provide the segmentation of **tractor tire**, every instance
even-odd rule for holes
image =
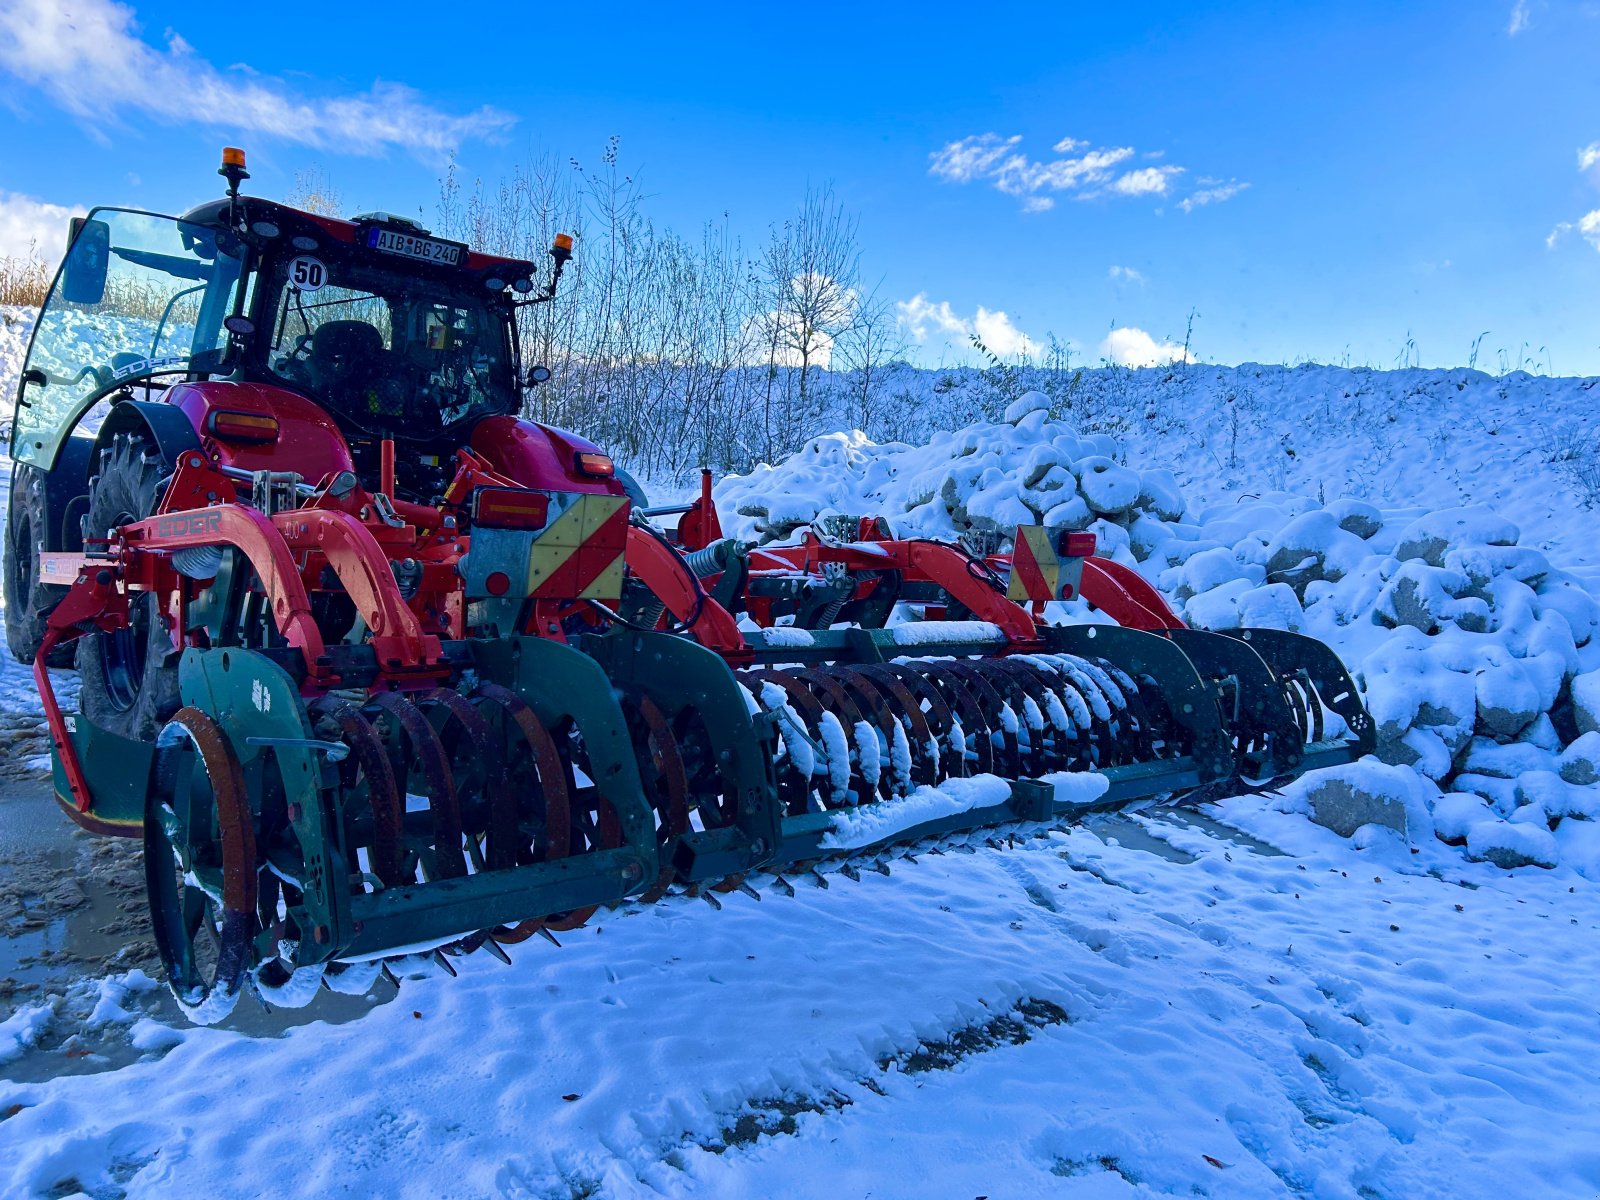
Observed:
[[[90,633],[79,639],[75,662],[80,674],[80,701],[82,716],[95,726],[133,740],[151,741],[180,705],[177,682],[176,651],[161,615],[158,597],[153,593],[137,593],[131,598],[128,629]],[[119,434],[100,456],[99,473],[90,480],[89,509],[83,525],[87,536],[104,537],[107,531],[151,515],[159,504],[158,483],[170,470],[150,440],[137,434]]]
[[[4,550],[4,605],[6,642],[11,653],[18,661],[31,665],[45,635],[48,616],[65,595],[68,588],[40,583],[38,575],[39,554],[45,547],[49,520],[46,473],[29,464],[18,462],[13,465]],[[69,643],[54,650],[47,661],[51,667],[71,667],[75,648]]]

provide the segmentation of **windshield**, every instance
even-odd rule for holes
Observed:
[[[53,464],[61,441],[85,410],[102,396],[134,380],[167,374],[205,374],[220,368],[228,338],[221,325],[231,308],[242,265],[237,255],[219,250],[216,230],[153,214],[96,208],[76,236],[39,317],[27,357],[13,438],[15,457],[46,468]]]
[[[389,269],[381,262],[301,255],[275,268],[272,284],[278,292],[266,363],[269,373],[323,404],[341,423],[367,433],[423,441],[465,420],[513,410],[515,401],[506,324],[481,285]]]

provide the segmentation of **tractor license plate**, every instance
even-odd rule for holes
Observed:
[[[367,241],[368,247],[381,251],[448,266],[461,265],[463,248],[459,244],[416,235],[397,230],[377,228],[369,231]]]

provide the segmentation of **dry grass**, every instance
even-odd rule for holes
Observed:
[[[53,276],[53,269],[46,264],[35,259],[0,256],[0,303],[38,307],[44,304]]]

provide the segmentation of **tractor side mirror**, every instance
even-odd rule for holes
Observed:
[[[104,298],[109,265],[110,245],[110,227],[106,222],[92,219],[74,218],[67,257],[62,271],[61,298],[70,303],[92,305],[101,303]]]
[[[531,388],[547,382],[551,377],[552,373],[548,367],[543,365],[538,365],[529,369],[525,377],[525,387]]]

